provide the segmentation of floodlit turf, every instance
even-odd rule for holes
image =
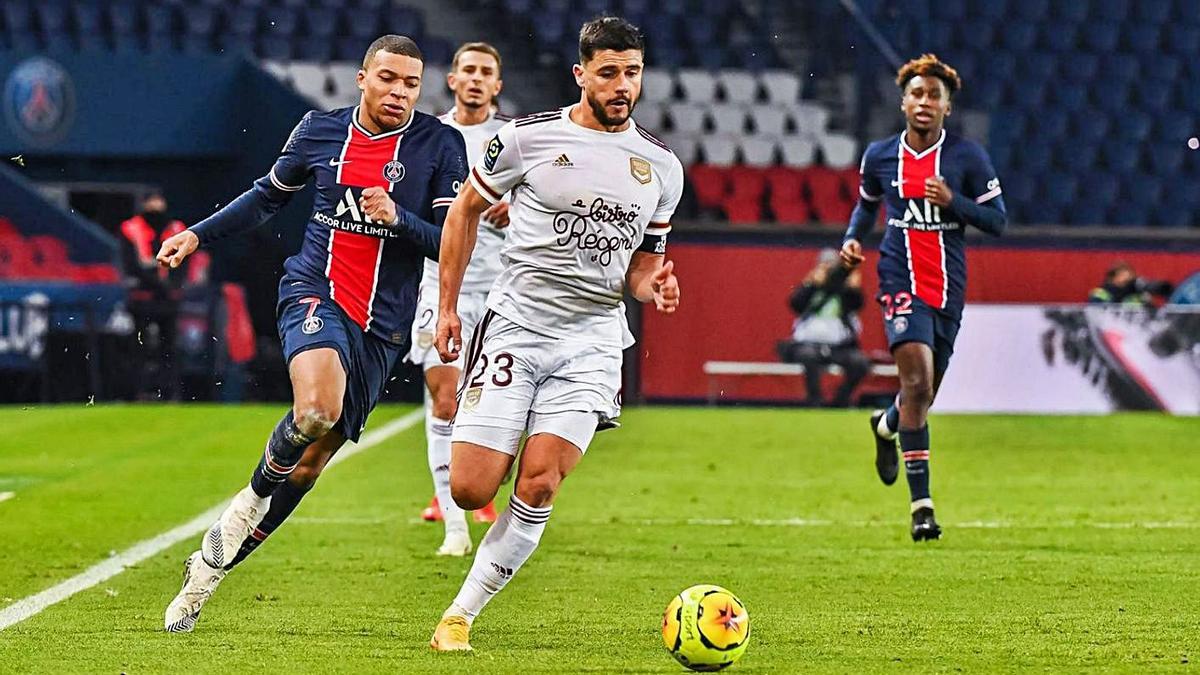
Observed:
[[[627,410],[622,430],[603,433],[564,490],[539,551],[475,624],[473,655],[436,655],[426,643],[470,563],[434,557],[441,529],[415,520],[430,495],[421,424],[331,470],[289,523],[224,582],[191,636],[162,633],[162,610],[178,589],[182,562],[199,540],[182,543],[0,634],[0,671],[27,672],[680,672],[658,637],[659,615],[673,594],[694,583],[719,583],[738,593],[750,610],[753,637],[745,658],[729,672],[1076,672],[1196,669],[1200,645],[1200,422],[1156,416],[1093,418],[938,416],[933,419],[933,490],[946,535],[942,542],[915,545],[908,539],[906,486],[882,487],[875,478],[864,412],[647,408]],[[42,590],[139,541],[182,524],[243,485],[282,407],[120,407],[0,409],[0,491],[16,494],[0,504],[0,600],[4,605]],[[407,410],[386,407],[372,421],[373,428]]]

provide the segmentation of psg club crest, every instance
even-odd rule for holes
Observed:
[[[19,64],[9,75],[4,87],[3,102],[6,120],[18,137],[36,145],[46,146],[59,142],[70,129],[75,113],[75,94],[73,82],[67,72],[58,63],[43,57],[34,57]]]
[[[307,335],[311,335],[320,331],[323,327],[323,320],[318,316],[313,315],[306,317],[302,325],[302,332]]]
[[[405,175],[405,167],[401,162],[394,160],[387,163],[383,169],[383,177],[390,183],[396,183],[402,181]]]

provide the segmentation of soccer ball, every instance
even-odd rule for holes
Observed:
[[[665,646],[683,666],[696,671],[715,671],[728,667],[739,659],[747,647],[750,631],[748,612],[742,602],[730,591],[716,585],[696,585],[683,591],[670,602],[665,611],[662,624],[662,633]]]

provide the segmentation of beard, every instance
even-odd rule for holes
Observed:
[[[636,104],[636,99],[628,99],[628,113],[621,118],[617,119],[612,117],[608,114],[605,106],[589,94],[587,98],[588,103],[592,110],[594,115],[603,126],[610,127],[615,127],[626,123],[631,116]]]

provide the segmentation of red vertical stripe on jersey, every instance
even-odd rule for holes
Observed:
[[[335,229],[331,233],[328,268],[332,297],[354,322],[365,330],[370,322],[384,240],[374,237]],[[384,178],[384,166],[395,159],[403,134],[397,134],[373,140],[351,125],[349,141],[343,148],[338,177],[339,185],[363,188],[380,187],[390,190],[391,184]]]
[[[945,308],[947,285],[944,242],[940,231],[926,231],[910,228],[905,230],[905,239],[908,250],[912,292],[932,307]],[[935,208],[924,200],[926,178],[938,175],[938,166],[942,148],[938,146],[920,155],[915,155],[901,143],[900,158],[901,196],[915,201],[908,203],[908,208],[916,208],[923,214]]]

